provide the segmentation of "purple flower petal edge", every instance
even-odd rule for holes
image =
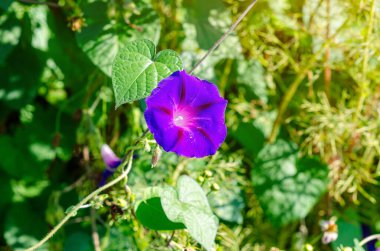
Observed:
[[[110,147],[107,144],[103,144],[101,148],[101,155],[104,162],[107,166],[108,167],[112,169],[118,167],[121,163],[121,159],[115,155],[115,154]]]
[[[147,108],[144,114],[148,127],[157,142],[166,151],[173,152],[186,157],[195,157],[199,158],[215,154],[217,150],[226,138],[227,130],[225,123],[225,112],[228,101],[221,97],[216,86],[208,81],[202,80],[188,74],[184,71],[177,71],[160,82],[158,86],[146,100]]]

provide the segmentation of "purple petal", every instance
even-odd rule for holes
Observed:
[[[172,109],[171,110],[167,110],[157,105],[153,106],[152,104],[151,106],[149,106],[154,108],[151,108],[146,110],[144,115],[149,128],[152,133],[158,133],[156,134],[162,133],[171,128],[175,126],[174,125],[172,119],[173,118]]]
[[[106,144],[103,144],[101,148],[101,155],[104,162],[109,168],[114,168],[118,167],[121,163],[121,159],[117,157],[110,147]]]
[[[114,172],[108,169],[107,169],[105,170],[104,170],[101,177],[101,181],[99,182],[98,187],[104,186],[105,185],[107,180]]]
[[[181,84],[180,72],[178,70],[168,77],[160,81],[157,88],[154,89],[151,94],[146,100],[148,107],[149,105],[153,106],[157,105],[165,107],[171,110],[173,110],[175,107],[179,102],[179,98],[178,93],[180,92]]]
[[[215,153],[225,139],[227,132],[225,124],[225,112],[227,101],[220,96],[217,87],[211,83],[189,75],[184,71],[177,71],[167,78],[161,81],[158,86],[146,100],[147,108],[144,115],[149,129],[153,134],[158,144],[162,146],[165,151],[171,151],[187,157],[204,157]]]

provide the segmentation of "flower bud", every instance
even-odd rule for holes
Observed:
[[[156,146],[156,147],[153,151],[151,165],[152,163],[152,168],[156,167],[156,164],[157,166],[159,160],[160,160],[162,153],[162,151],[160,147],[158,146]]]
[[[115,154],[110,147],[106,144],[103,144],[101,148],[101,155],[104,162],[107,166],[108,168],[113,169],[117,167],[121,164],[121,159],[115,155]]]
[[[213,183],[211,187],[212,191],[219,191],[220,190],[220,186],[216,183]]]
[[[208,170],[207,169],[204,173],[206,177],[210,178],[210,176],[211,178],[213,174],[212,171]]]
[[[206,179],[202,176],[199,176],[197,179],[197,180],[199,183],[203,183],[205,180]]]
[[[302,250],[305,251],[313,251],[314,249],[312,245],[308,243],[304,245]]]

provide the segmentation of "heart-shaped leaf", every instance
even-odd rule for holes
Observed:
[[[128,102],[132,102],[147,97],[157,85],[159,81],[168,76],[172,73],[183,68],[181,59],[173,50],[165,50],[155,55],[155,45],[150,40],[136,40],[125,45],[123,49],[119,51],[114,62],[112,72],[112,80],[116,103],[116,107]]]
[[[154,199],[144,200],[139,202],[136,208],[136,213],[138,220],[145,226],[157,230],[164,230],[181,229],[184,225],[188,230],[190,235],[207,250],[212,250],[218,227],[218,218],[212,212],[206,196],[202,188],[191,178],[187,176],[181,176],[178,180],[176,188],[170,187],[161,188],[154,188],[156,192],[152,193],[152,187],[146,191]],[[163,211],[166,215],[161,215]],[[161,205],[158,204],[159,200]]]
[[[136,218],[146,227],[155,230],[171,230],[182,229],[186,227],[181,223],[176,223],[168,219],[162,207],[161,202],[160,194],[163,192],[161,188],[156,187],[146,189],[144,196],[144,199],[138,202],[135,208]]]
[[[176,187],[177,192],[173,189],[167,189],[162,195],[162,206],[169,219],[175,222],[183,222],[191,236],[207,250],[212,250],[218,227],[218,218],[213,214],[204,191],[198,184],[198,183],[188,176],[183,175],[178,179]]]
[[[256,195],[267,217],[276,225],[283,225],[305,217],[326,190],[328,182],[328,168],[317,159],[307,158],[297,159],[297,146],[293,143],[280,140],[274,144],[265,146],[259,153],[256,160],[256,165],[252,172],[252,179]]]

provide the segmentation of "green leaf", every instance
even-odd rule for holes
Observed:
[[[102,239],[102,250],[113,251],[136,251],[141,250],[137,246],[141,247],[145,245],[146,246],[148,245],[149,239],[139,238],[137,243],[132,231],[128,225],[123,224],[118,226],[116,230],[116,228],[111,228],[109,232],[108,230],[105,235]]]
[[[365,247],[364,249],[360,244],[360,241],[358,239],[354,239],[354,251],[365,251]]]
[[[18,44],[15,49],[10,51],[5,65],[0,65],[0,80],[1,84],[0,89],[0,101],[4,102],[6,106],[15,109],[19,109],[30,103],[37,94],[38,87],[41,85],[40,80],[40,76],[42,72],[44,62],[38,57],[38,53],[28,45],[24,45]]]
[[[14,191],[13,201],[23,201],[25,197],[26,198],[32,198],[37,196],[41,194],[43,190],[47,188],[49,186],[50,182],[50,181],[46,179],[42,179],[37,181],[29,182],[22,179],[19,180],[12,180],[11,182],[13,193]],[[45,177],[40,177],[43,178]]]
[[[66,251],[76,250],[85,251],[89,251],[93,250],[93,246],[91,237],[88,233],[84,232],[77,232],[70,234],[65,241],[64,248],[63,250]]]
[[[183,52],[181,56],[184,62],[184,68],[188,69],[192,68],[220,37],[232,24],[230,10],[224,5],[222,1],[216,0],[203,1],[201,0],[185,0],[183,5],[185,8],[185,12],[183,26],[185,37],[181,45]],[[225,69],[216,65],[221,61],[227,59],[242,59],[242,47],[240,46],[239,37],[234,33],[229,35],[223,43],[202,63],[202,67],[198,67],[194,73],[200,78],[207,79],[218,84],[219,81],[216,75],[218,70],[222,70]]]
[[[12,247],[12,250],[19,251],[24,250],[29,247],[37,243],[39,239],[43,237],[43,234],[46,234],[48,227],[46,223],[44,222],[43,213],[39,208],[34,208],[31,204],[23,203],[15,204],[11,207],[6,215],[5,222],[4,237],[8,245]],[[47,245],[44,245],[37,250],[43,251],[48,250]]]
[[[218,221],[217,217],[204,210],[193,207],[190,206],[188,209],[184,210],[183,217],[183,221],[191,236],[204,247],[207,251],[213,250],[215,238],[217,233],[218,225]]]
[[[225,11],[225,7],[221,1],[217,0],[210,0],[206,1],[198,0],[184,0],[184,6],[186,7],[188,12],[186,17],[189,22],[195,25],[196,31],[196,38],[199,44],[200,48],[207,50],[212,46],[214,42],[218,40],[223,33],[212,24],[210,20],[211,13],[217,13],[219,14]],[[225,19],[221,21],[226,22]]]
[[[163,191],[161,197],[161,202],[163,209],[165,213],[168,218],[169,219],[174,222],[183,222],[183,210],[181,202],[178,199],[178,194],[176,190],[174,188],[170,187],[166,187]]]
[[[254,95],[257,98],[261,101],[266,104],[268,101],[267,82],[265,78],[265,72],[263,66],[256,60],[252,60],[248,61],[244,60],[239,60],[237,64],[236,64],[238,76],[237,77],[237,82],[244,85],[248,87],[249,89]]]
[[[347,208],[346,210],[338,215],[338,219],[336,223],[338,227],[339,233],[337,240],[332,243],[332,248],[336,249],[341,246],[354,246],[354,240],[357,239],[361,239],[363,235],[361,226],[360,217],[357,211],[353,208]],[[337,215],[339,213],[337,213],[333,215]]]
[[[82,31],[77,33],[76,37],[79,45],[93,63],[97,66],[107,75],[111,77],[112,73],[112,65],[117,54],[122,47],[129,41],[144,38],[148,38],[158,43],[160,32],[160,22],[157,13],[151,8],[150,4],[143,1],[134,1],[128,5],[117,6],[117,2],[112,2],[104,1],[90,1],[83,4],[84,17],[87,25],[83,27]],[[115,18],[119,11],[125,13],[119,14],[129,18],[120,20]],[[115,17],[107,15],[107,11],[98,11],[108,9],[114,13]]]
[[[136,209],[136,216],[143,225],[152,229],[159,230],[170,230],[186,228],[191,236],[207,250],[212,250],[218,227],[218,218],[213,214],[204,191],[193,179],[187,176],[180,176],[177,182],[176,189],[172,187],[158,188],[150,188],[146,190],[145,198],[138,203]]]
[[[212,211],[210,207],[205,193],[200,185],[194,180],[188,176],[184,175],[180,176],[177,182],[176,189],[177,187],[178,196],[179,200],[183,203],[186,203],[193,206],[197,208],[200,208],[210,213],[212,213]]]
[[[75,129],[76,123],[68,116],[62,113],[60,124],[61,126],[59,140],[56,139],[56,130],[55,123],[52,123],[52,118],[54,122],[58,111],[52,108],[45,109],[37,105],[31,123],[15,128],[15,133],[11,136],[6,135],[0,138],[0,150],[6,157],[0,164],[0,168],[14,179],[22,179],[23,181],[18,181],[13,183],[13,187],[17,189],[17,194],[29,197],[33,195],[38,195],[37,192],[41,192],[47,184],[43,181],[46,176],[46,170],[54,159],[58,157],[65,160],[69,160],[71,156],[73,146],[75,142]]]
[[[0,3],[0,9],[7,10],[10,5],[12,4],[13,0],[2,0]]]
[[[233,137],[245,148],[247,152],[251,154],[252,157],[255,157],[263,147],[265,142],[266,138],[268,138],[271,131],[272,126],[276,116],[277,112],[278,111],[274,110],[270,112],[261,111],[254,121],[250,123],[240,123],[236,130],[232,132]]]
[[[112,75],[112,80],[116,102],[116,107],[128,102],[132,102],[147,97],[157,85],[159,81],[168,76],[172,73],[183,68],[181,59],[173,50],[165,50],[155,55],[155,45],[150,40],[138,40],[126,44],[124,48],[117,55],[113,66]]]
[[[376,249],[377,248],[380,248],[380,240],[377,240],[375,244]]]
[[[274,225],[284,225],[291,222],[305,217],[326,190],[328,182],[328,167],[316,159],[308,158],[297,159],[297,148],[295,144],[291,142],[287,142],[283,140],[280,140],[271,145],[266,145],[259,153],[256,160],[256,165],[252,172],[252,179],[256,195],[267,217],[272,221]]]
[[[4,209],[7,207],[4,207],[12,202],[13,192],[11,187],[11,183],[9,179],[9,178],[4,175],[1,175],[0,178],[0,190],[2,194],[2,195],[0,198],[0,211],[1,213],[3,208]]]
[[[155,187],[153,188],[148,188],[144,196],[144,199],[138,202],[135,208],[136,218],[146,227],[155,230],[169,230],[182,229],[186,227],[181,223],[176,223],[169,220],[164,211],[161,204],[161,199],[158,195],[162,193],[162,189]]]
[[[243,224],[243,216],[242,211],[244,208],[244,200],[242,196],[242,192],[238,186],[236,185],[232,187],[223,187],[223,183],[220,190],[212,193],[208,196],[210,204],[214,211],[217,216],[221,219],[225,221],[239,224]]]
[[[14,46],[18,44],[21,33],[20,21],[16,18],[16,15],[13,11],[2,16],[0,16],[0,65],[2,65],[5,61],[7,57],[10,53],[14,47]]]
[[[47,19],[49,10],[48,6],[42,5],[38,6],[33,6],[33,8],[30,8],[28,12],[28,17],[30,18],[31,32],[32,30],[31,44],[33,48],[43,51],[48,51],[49,41],[49,40],[52,36],[49,27],[47,23]]]
[[[182,222],[188,230],[190,235],[207,250],[212,250],[218,227],[218,218],[213,214],[204,191],[193,179],[188,176],[183,175],[177,180],[176,191],[172,188],[166,189],[162,194],[162,206],[168,218],[174,222]]]

